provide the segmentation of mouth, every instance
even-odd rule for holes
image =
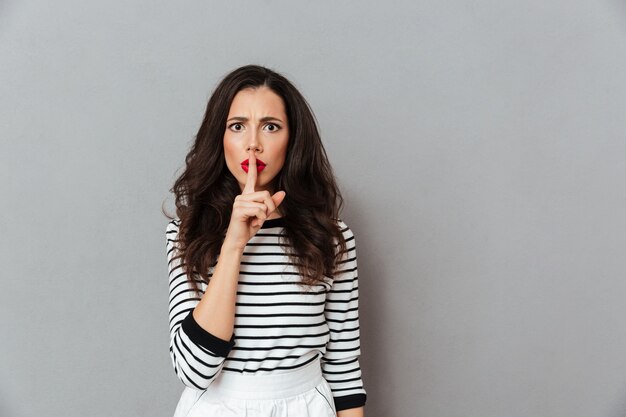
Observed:
[[[258,159],[256,159],[257,171],[260,172],[266,167],[266,165],[262,160]],[[242,169],[247,173],[249,168],[249,159],[245,159],[241,164]]]

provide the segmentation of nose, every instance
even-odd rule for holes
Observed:
[[[249,144],[246,148],[246,152],[248,152],[252,149],[256,152],[260,152],[260,146],[258,145],[253,145]]]
[[[255,151],[255,153],[257,152],[261,152],[262,148],[259,142],[258,143],[257,134],[253,133],[250,138],[248,144],[246,148],[246,152],[249,152],[251,149]]]

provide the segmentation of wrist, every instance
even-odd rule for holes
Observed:
[[[241,257],[246,246],[241,247],[231,241],[227,237],[222,244],[220,252],[220,257],[223,255]]]

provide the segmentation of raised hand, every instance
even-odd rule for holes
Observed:
[[[245,185],[241,194],[236,197],[234,203],[230,221],[224,243],[234,246],[238,249],[243,250],[248,242],[258,231],[267,218],[282,202],[286,194],[284,191],[278,191],[274,195],[270,195],[269,191],[255,191],[257,176],[256,156],[253,149],[249,151],[249,162],[247,176]]]

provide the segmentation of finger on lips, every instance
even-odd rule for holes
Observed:
[[[256,157],[254,151],[250,149],[249,154],[248,169],[246,183],[244,187],[243,193],[246,194],[255,193],[255,188],[257,176],[257,172]]]
[[[253,149],[249,150],[248,169],[246,183],[243,190],[242,194],[256,194],[255,190],[257,175],[257,171],[256,156]],[[263,220],[257,216],[250,216],[252,217],[256,217],[251,224],[254,227],[260,227],[264,220]],[[268,214],[267,209],[258,208],[264,212],[266,217]]]

